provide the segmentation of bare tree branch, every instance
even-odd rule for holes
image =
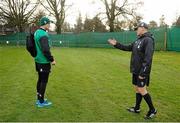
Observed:
[[[65,18],[65,14],[68,8],[72,7],[71,6],[67,6],[65,5],[66,1],[67,0],[44,0],[47,2],[45,3],[39,0],[42,6],[51,14],[56,18],[56,31],[59,35],[61,32],[62,28]]]
[[[126,18],[129,16],[131,16],[135,17],[135,13],[134,15],[136,9],[132,7],[135,5],[142,4],[142,2],[134,3],[129,3],[128,0],[110,0],[112,1],[105,0],[101,0],[104,4],[106,11],[106,15],[108,20],[108,24],[110,28],[110,32],[113,32],[114,30],[114,23],[115,19],[119,16]],[[121,2],[122,4],[119,3]]]
[[[28,26],[28,20],[32,14],[36,9],[38,5],[38,3],[37,3],[33,5],[32,4],[30,1],[31,0],[4,0],[0,3],[2,3],[0,7],[0,13],[2,13],[1,15],[4,20],[8,25],[13,27],[17,27],[20,32],[24,31],[24,30],[26,26],[27,24]]]

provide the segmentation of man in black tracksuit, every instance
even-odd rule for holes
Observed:
[[[114,39],[109,39],[108,42],[116,48],[126,51],[132,51],[131,59],[130,70],[132,74],[132,82],[135,87],[136,93],[136,103],[134,107],[131,107],[127,109],[129,111],[135,113],[140,113],[140,105],[143,97],[149,107],[149,110],[145,118],[148,119],[152,118],[157,112],[158,111],[154,108],[150,94],[147,91],[146,86],[149,86],[150,75],[152,62],[154,50],[154,38],[153,38],[151,33],[148,32],[148,28],[147,24],[142,22],[136,28],[138,37],[136,41],[129,45],[124,45],[120,43],[119,43]]]

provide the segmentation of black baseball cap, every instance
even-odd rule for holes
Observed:
[[[134,29],[135,30],[136,30],[140,27],[145,27],[143,28],[148,29],[148,25],[144,22],[139,23]]]

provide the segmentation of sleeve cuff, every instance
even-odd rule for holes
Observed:
[[[120,47],[120,43],[117,42],[116,45],[113,46],[116,48]]]
[[[54,61],[53,55],[49,60],[52,62]]]

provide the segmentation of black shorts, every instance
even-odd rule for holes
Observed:
[[[36,71],[39,72],[45,72],[50,73],[51,71],[51,64],[49,63],[45,64],[37,63],[35,62]]]
[[[144,78],[146,79],[139,79],[139,75],[133,74],[132,75],[132,84],[138,86],[138,87],[142,87],[146,86],[144,85],[149,86],[150,76],[149,75]]]

